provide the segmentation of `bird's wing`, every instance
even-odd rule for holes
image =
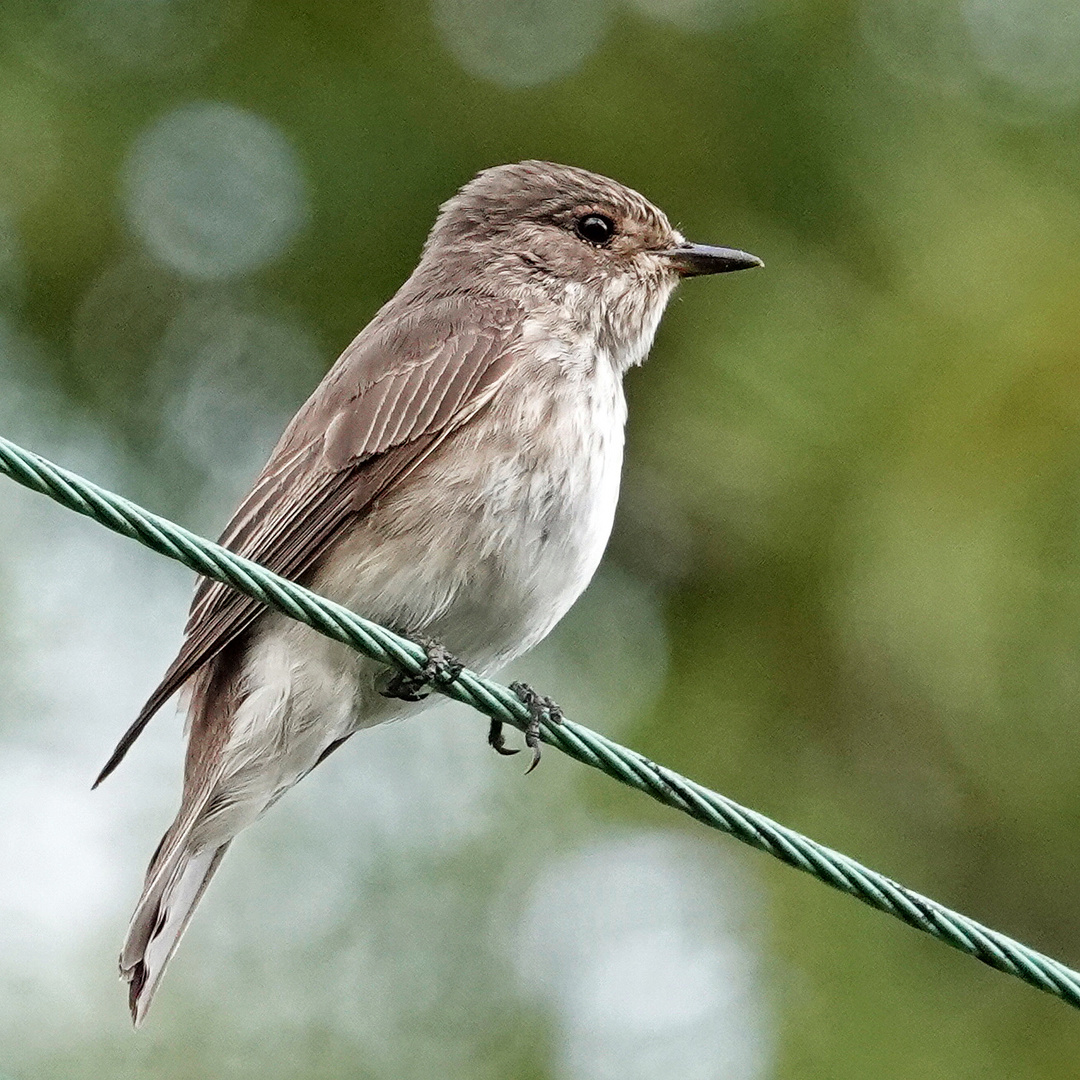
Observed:
[[[477,413],[491,399],[511,363],[520,324],[519,309],[514,304],[489,302],[474,312],[469,301],[451,299],[440,302],[440,313],[433,319],[430,304],[422,321],[406,312],[395,317],[390,305],[349,346],[286,430],[265,467],[219,540],[222,545],[292,579],[302,579],[351,522],[365,513],[379,496],[406,474],[445,437]],[[156,711],[210,660],[239,637],[264,610],[263,605],[225,585],[203,577],[197,587],[180,652],[102,770],[94,786],[114,770]]]

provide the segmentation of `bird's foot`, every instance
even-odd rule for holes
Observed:
[[[532,752],[532,759],[525,775],[534,770],[541,758],[540,739],[539,739],[541,723],[559,724],[564,718],[562,708],[549,697],[540,694],[525,683],[515,682],[509,687],[528,709],[530,714],[530,719],[524,734],[526,745]],[[493,718],[489,728],[488,741],[490,746],[499,753],[507,756],[516,754],[519,750],[506,748],[503,733],[503,721]]]
[[[415,675],[397,671],[380,691],[383,696],[411,702],[419,701],[426,697],[434,686],[447,686],[454,682],[464,669],[464,665],[451,655],[442,644],[432,639],[414,636],[409,638],[426,651],[426,661],[423,668]]]

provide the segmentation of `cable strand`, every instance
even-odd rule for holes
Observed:
[[[1080,1008],[1080,974],[1066,965],[911,890],[855,861],[572,721],[541,725],[541,740],[577,760],[647,794],[654,799],[775,858],[989,965]],[[0,437],[0,473],[204,576],[215,579],[386,665],[417,675],[426,658],[420,646],[276,574]],[[436,691],[524,731],[530,718],[527,708],[509,688],[466,670],[450,684],[435,686]]]

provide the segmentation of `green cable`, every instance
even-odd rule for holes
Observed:
[[[1080,1008],[1080,974],[1059,962],[903,886],[855,861],[728,799],[580,725],[567,721],[542,726],[541,739],[572,757],[646,793],[654,798],[775,857],[951,946]],[[204,575],[224,583],[379,661],[417,675],[426,661],[422,648],[384,628],[142,508],[0,437],[0,473]],[[465,670],[453,683],[434,687],[441,693],[523,730],[530,719],[528,710],[510,689]]]

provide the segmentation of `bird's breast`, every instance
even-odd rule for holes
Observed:
[[[452,434],[347,537],[324,567],[320,587],[375,620],[438,639],[473,668],[492,671],[540,641],[578,598],[597,568],[611,531],[619,489],[626,410],[619,372],[602,359],[557,374],[515,371],[486,410]]]
[[[438,621],[434,632],[484,668],[498,667],[539,642],[567,611],[593,577],[610,535],[618,497],[624,441],[625,404],[620,377],[605,362],[589,373],[568,373],[565,380],[553,386],[511,386],[471,433],[472,452],[454,456],[470,474],[448,479],[448,490],[462,493],[444,503],[451,549],[457,554],[458,586],[452,604]]]

